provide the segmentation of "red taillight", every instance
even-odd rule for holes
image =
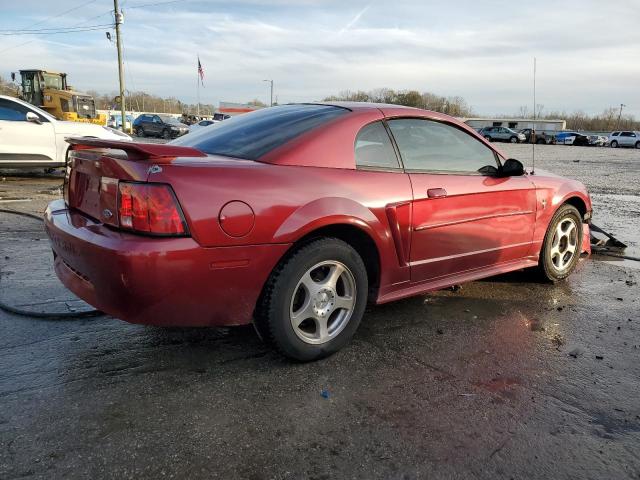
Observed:
[[[120,227],[144,233],[159,235],[185,235],[187,231],[185,220],[173,191],[169,185],[126,182],[120,181],[119,186],[118,206]]]

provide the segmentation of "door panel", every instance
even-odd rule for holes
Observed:
[[[417,174],[410,174],[414,193],[411,252],[410,260],[412,281],[423,281],[525,257],[528,253],[533,236],[536,199],[534,187],[527,177],[494,178],[481,176]],[[446,196],[429,197],[428,192],[438,188],[446,191]]]
[[[41,124],[24,121],[8,121],[0,120],[0,162],[29,163],[57,162],[56,147],[56,142],[53,127],[50,122],[45,122]]]

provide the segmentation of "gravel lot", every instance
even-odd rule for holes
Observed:
[[[463,285],[461,291],[443,291],[369,309],[352,345],[327,360],[305,365],[290,363],[265,348],[250,329],[168,329],[130,325],[110,317],[50,321],[0,314],[0,478],[117,478],[326,479],[521,478],[640,479],[640,262],[599,257],[586,261],[567,282],[556,285],[534,283],[524,272]],[[640,151],[558,146],[537,146],[537,167],[582,180],[591,190],[595,206],[594,221],[630,244],[629,256],[640,256]],[[49,245],[38,221],[0,213],[0,299],[35,310],[67,312],[85,308],[59,284],[52,272]],[[48,201],[59,197],[60,176],[0,174],[0,207],[40,213]],[[503,151],[529,164],[531,145],[504,145]]]

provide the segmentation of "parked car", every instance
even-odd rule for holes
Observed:
[[[555,143],[555,138],[553,134],[548,132],[539,130],[535,133],[536,137],[536,144],[551,144]],[[525,136],[525,142],[530,144],[531,140],[531,136],[534,130],[527,128],[518,131]]]
[[[357,329],[368,302],[380,304],[496,274],[532,267],[549,281],[561,281],[573,271],[582,252],[589,252],[589,221],[593,207],[583,184],[538,170],[532,179],[519,161],[507,157],[462,122],[443,114],[393,105],[338,103],[287,105],[259,110],[162,145],[71,138],[74,148],[65,199],[52,202],[45,213],[46,230],[51,239],[57,276],[76,295],[108,314],[130,322],[168,326],[226,326],[253,323],[263,339],[289,357],[304,361],[326,357],[346,345]],[[92,188],[109,171],[107,188]]]
[[[176,138],[189,132],[189,127],[173,117],[167,115],[147,114],[141,114],[134,120],[133,125],[135,134],[140,137],[151,136],[162,137],[166,139]]]
[[[608,138],[610,147],[614,148],[621,147],[631,147],[640,148],[640,131],[615,131],[610,134]]]
[[[217,121],[221,121],[230,119],[232,118],[231,115],[217,112],[213,114],[213,119]]]
[[[105,126],[81,122],[63,121],[58,120],[47,112],[19,99],[0,95],[0,167],[15,168],[19,167],[46,168],[64,167],[70,145],[64,141],[66,136],[86,136],[111,140],[131,140],[128,135]]]
[[[512,129],[504,127],[485,127],[481,129],[479,133],[486,139],[489,141],[503,141],[513,143],[517,143],[526,141],[526,136]]]
[[[557,144],[565,145],[584,146],[589,146],[589,139],[586,135],[573,131],[564,131],[556,134],[555,138]]]
[[[215,124],[220,122],[221,121],[213,120],[202,120],[198,122],[193,124],[189,127],[189,131],[190,133],[198,130],[204,127],[215,125]]]
[[[608,137],[600,135],[589,135],[588,137],[589,145],[591,146],[595,146],[602,147],[608,145]]]
[[[122,129],[122,114],[110,114],[107,122],[107,126],[117,129]],[[134,120],[133,115],[126,115],[126,121],[125,128],[130,134],[132,131],[132,124]]]

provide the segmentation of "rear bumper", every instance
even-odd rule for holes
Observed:
[[[45,214],[45,227],[53,248],[56,274],[67,288],[91,305],[114,317],[134,323],[169,326],[210,326],[237,325],[250,323],[259,294],[272,269],[288,248],[288,244],[209,248],[203,248],[191,238],[153,238],[118,232],[66,208],[62,200],[50,203]]]

